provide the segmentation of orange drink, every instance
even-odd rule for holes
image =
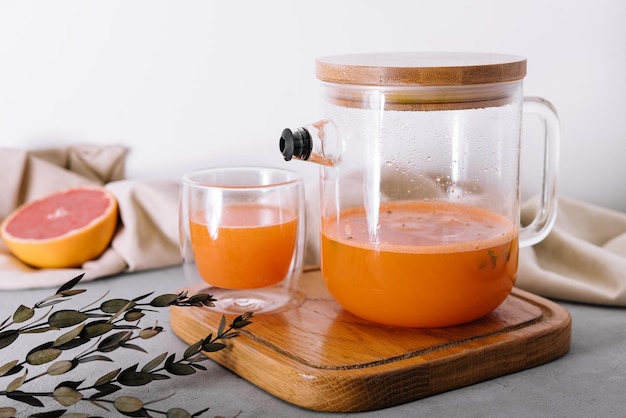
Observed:
[[[288,273],[296,243],[297,231],[297,215],[276,207],[248,204],[239,204],[224,207],[217,227],[212,229],[200,214],[190,220],[190,240],[200,277],[207,282],[215,286],[232,289],[255,288],[270,286],[282,281]]]
[[[297,290],[298,281],[302,272],[305,240],[304,185],[302,176],[295,172],[268,167],[216,167],[185,174],[180,195],[180,245],[183,261],[182,265],[185,279],[192,283],[205,282],[209,285],[203,290],[215,298],[213,309],[218,312],[233,314],[248,312],[268,313],[297,306],[303,300]]]
[[[365,209],[353,208],[342,211],[338,220],[327,218],[322,220],[322,272],[329,291],[345,309],[362,318],[383,324],[412,327],[436,327],[454,325],[477,319],[492,311],[506,299],[515,282],[518,262],[518,227],[505,217],[478,207],[442,201],[397,201],[380,204],[375,242],[371,242]]]

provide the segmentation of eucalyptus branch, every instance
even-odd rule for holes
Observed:
[[[222,350],[226,345],[223,341],[237,336],[240,330],[251,323],[252,313],[246,313],[237,317],[227,326],[226,318],[222,316],[215,337],[211,334],[188,347],[177,361],[176,354],[162,353],[140,367],[138,363],[126,368],[119,367],[101,376],[92,384],[85,385],[84,380],[66,380],[56,385],[53,390],[42,392],[22,391],[23,386],[37,379],[65,374],[88,362],[97,361],[114,362],[109,353],[121,348],[148,353],[137,342],[155,337],[164,331],[157,322],[152,326],[141,329],[139,324],[146,314],[169,306],[192,307],[212,307],[215,300],[211,295],[205,294],[188,295],[186,291],[176,294],[164,294],[147,301],[153,293],[148,293],[132,299],[117,298],[102,301],[98,306],[93,306],[107,295],[77,310],[55,310],[57,304],[86,291],[72,288],[82,280],[83,275],[79,275],[63,285],[52,295],[34,304],[31,308],[21,304],[11,317],[4,320],[0,326],[0,350],[9,346],[21,335],[44,333],[69,329],[54,339],[30,349],[23,360],[15,359],[0,366],[0,378],[20,374],[12,380],[0,394],[12,400],[40,407],[44,406],[40,398],[52,398],[62,406],[70,406],[80,401],[86,401],[109,412],[106,405],[111,406],[124,415],[149,417],[151,413],[159,413],[171,417],[199,416],[209,408],[191,414],[181,408],[173,408],[167,411],[160,411],[146,406],[164,399],[145,402],[130,396],[119,396],[113,399],[105,398],[127,386],[144,386],[153,381],[194,374],[197,370],[206,371],[206,367],[198,363],[209,359],[204,353]],[[68,359],[60,358],[62,354],[91,342],[91,346]],[[67,410],[56,410],[33,415],[39,417],[54,417],[63,415]],[[47,370],[28,378],[29,368],[47,364]],[[14,407],[0,408],[0,417],[13,415]],[[36,311],[44,308],[48,311],[38,319],[32,320]]]

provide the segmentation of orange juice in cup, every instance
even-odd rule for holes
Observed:
[[[380,323],[412,327],[436,327],[463,323],[482,317],[500,305],[509,294],[515,281],[518,261],[518,244],[517,227],[504,217],[478,207],[442,201],[399,201],[383,203],[380,208],[378,238],[373,244],[369,236],[366,216],[363,207],[343,210],[340,223],[326,218],[323,223],[322,248],[322,271],[330,292],[345,309],[363,318]]]
[[[185,274],[191,281],[205,281],[209,286],[204,291],[216,299],[215,310],[226,313],[240,313],[251,311],[258,314],[272,312],[298,304],[301,300],[295,290],[302,268],[305,235],[304,214],[304,188],[301,176],[294,172],[271,168],[247,167],[209,169],[187,174],[183,178],[180,206],[181,249]]]
[[[297,242],[298,220],[296,213],[275,207],[252,204],[242,204],[225,207],[222,219],[213,234],[209,224],[202,213],[198,214],[198,218],[190,220],[190,239],[200,277],[216,286],[232,289],[260,288],[277,284],[287,276]]]

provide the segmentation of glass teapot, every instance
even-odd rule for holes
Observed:
[[[285,160],[303,160],[320,164],[321,271],[329,291],[344,309],[364,319],[391,326],[435,327],[456,325],[477,319],[496,309],[508,297],[517,277],[519,247],[536,244],[547,235],[555,220],[559,129],[556,110],[544,99],[523,97],[522,86],[526,71],[526,58],[511,55],[460,53],[394,53],[332,56],[316,59],[316,75],[322,82],[322,119],[297,129],[282,131],[279,148]],[[535,112],[543,122],[545,148],[540,205],[535,220],[527,226],[520,227],[520,157],[522,113]]]

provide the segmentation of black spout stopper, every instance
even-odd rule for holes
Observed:
[[[279,144],[280,150],[286,162],[289,161],[294,157],[301,160],[307,160],[311,154],[312,148],[312,141],[309,133],[305,128],[300,128],[293,131],[287,128],[282,131]]]

